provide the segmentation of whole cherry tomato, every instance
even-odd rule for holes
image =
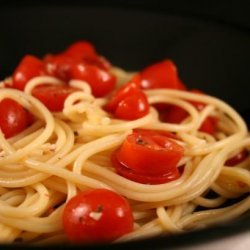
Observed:
[[[115,192],[104,189],[96,189],[93,190],[82,192],[73,197],[66,205],[63,212],[63,224],[64,232],[71,241],[77,243],[100,243],[112,241],[133,230],[133,218],[131,209],[127,200]]]
[[[9,98],[4,98],[0,103],[0,127],[2,131],[5,136],[5,138],[9,138],[21,132],[29,126],[31,121],[31,115],[25,108],[15,101]]]
[[[24,56],[18,65],[13,74],[13,82],[12,87],[21,90],[23,90],[27,82],[34,77],[44,74],[44,66],[42,61],[36,57],[31,55],[27,55],[25,56]]]
[[[64,106],[64,102],[67,97],[72,93],[79,90],[76,88],[74,88],[67,85],[52,85],[46,84],[48,85],[40,85],[34,88],[32,92],[32,95],[38,99],[50,110],[56,112],[62,111]]]

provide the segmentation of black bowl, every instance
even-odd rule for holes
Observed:
[[[107,1],[106,5],[99,1],[88,2],[58,3],[60,1],[40,2],[37,6],[28,1],[12,2],[2,6],[0,18],[1,28],[0,51],[0,78],[3,78],[11,73],[22,56],[28,53],[41,56],[48,52],[59,52],[73,42],[82,39],[87,39],[95,44],[99,52],[107,57],[113,64],[129,70],[137,70],[158,60],[170,58],[176,63],[182,80],[191,88],[198,88],[210,94],[225,100],[243,114],[249,122],[250,105],[249,101],[250,87],[250,76],[249,72],[250,58],[250,32],[247,27],[239,23],[216,18],[212,19],[202,11],[200,15],[192,15],[182,6],[179,13],[175,11],[169,12],[166,3],[152,2],[146,5],[141,1],[129,1],[120,3],[116,1]],[[140,248],[147,249],[163,249],[187,246],[217,239],[250,230],[250,214],[238,219],[238,220],[203,230],[174,236],[158,237],[141,241],[99,247],[110,249]],[[14,245],[6,246],[4,248],[14,248]],[[71,248],[80,248],[80,246],[67,246]],[[58,245],[54,248],[64,248]]]

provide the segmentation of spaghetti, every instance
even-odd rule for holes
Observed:
[[[227,166],[227,161],[242,151],[249,151],[250,141],[246,124],[237,112],[223,101],[211,96],[178,89],[156,88],[142,90],[149,104],[149,112],[137,119],[127,121],[117,118],[103,108],[110,101],[110,95],[95,97],[87,81],[73,79],[68,82],[69,86],[78,90],[67,96],[62,112],[52,112],[40,101],[31,94],[34,88],[45,83],[52,85],[63,85],[66,81],[50,75],[32,77],[25,86],[24,91],[8,88],[0,88],[0,101],[8,98],[17,102],[35,117],[33,123],[23,131],[8,139],[0,132],[0,242],[7,243],[16,242],[37,243],[68,242],[67,238],[63,232],[62,215],[65,204],[73,197],[82,191],[102,188],[112,190],[128,200],[133,213],[134,223],[134,230],[116,240],[121,241],[155,236],[163,233],[172,234],[198,229],[237,218],[250,209],[250,160],[248,156],[233,166]],[[175,141],[184,148],[184,154],[177,166],[182,172],[178,178],[167,183],[155,184],[139,183],[118,174],[111,160],[111,155],[122,145],[124,140],[136,129],[172,132],[176,137]],[[188,114],[180,123],[164,122],[156,103],[178,106]],[[202,123],[210,116],[216,117],[218,121],[216,131],[212,134],[198,130]],[[121,84],[128,82],[133,75],[113,66],[111,70]],[[202,102],[205,106],[201,111],[195,108],[192,102]],[[228,201],[233,200],[240,200],[228,205]]]

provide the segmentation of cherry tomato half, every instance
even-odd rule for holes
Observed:
[[[237,165],[245,160],[246,160],[249,155],[249,152],[245,149],[243,150],[234,156],[228,159],[225,163],[226,166],[233,166]]]
[[[150,134],[142,133],[138,131],[134,131],[132,134],[128,135],[124,142],[119,149],[115,152],[115,156],[118,162],[122,165],[130,169],[139,174],[150,175],[166,175],[170,172],[175,172],[178,163],[182,157],[184,152],[183,147],[178,144],[172,139],[156,131],[150,131]]]
[[[83,80],[87,82],[91,87],[94,96],[97,97],[102,97],[106,95],[112,91],[115,85],[116,81],[116,77],[113,75],[102,69],[101,69],[94,65],[82,64],[78,64],[73,66],[72,71],[71,78],[76,79]]]
[[[64,231],[70,241],[77,243],[93,243],[110,242],[133,230],[133,218],[131,209],[126,199],[114,192],[104,189],[96,189],[89,191],[81,192],[71,199],[66,205],[63,212],[63,225]]]
[[[175,168],[167,173],[166,174],[158,175],[154,175],[144,174],[138,173],[129,168],[128,168],[120,163],[117,159],[115,154],[113,154],[111,159],[112,163],[115,168],[117,172],[117,173],[126,178],[133,181],[144,184],[161,184],[165,183],[178,179],[180,176],[179,170],[176,168]]]
[[[186,88],[184,84],[180,81],[178,76],[176,67],[174,63],[170,60],[166,60],[159,62],[149,66],[144,69],[139,73],[141,77],[141,87],[144,89],[165,88],[176,89],[185,90]]]
[[[11,87],[21,90],[23,90],[27,82],[34,77],[44,74],[44,69],[43,62],[39,59],[34,56],[30,55],[25,55],[18,65],[13,74],[13,86]]]
[[[119,119],[130,120],[134,120],[142,117],[148,114],[149,110],[149,106],[146,95],[142,92],[135,82],[129,82],[129,83],[123,86],[112,96],[110,102],[103,108],[106,110],[113,113],[115,117]]]
[[[188,113],[183,109],[177,106],[171,105],[169,105],[166,110],[166,112],[162,112],[161,117],[161,118],[164,122],[173,123],[180,123],[185,119],[188,117]],[[198,130],[212,135],[215,133],[218,122],[218,121],[217,117],[213,116],[208,116],[203,122]],[[196,101],[189,101],[198,111],[202,111],[206,105],[204,103]],[[194,89],[189,91],[191,92],[201,94],[204,92]]]
[[[47,74],[58,78],[64,81],[69,81],[71,77],[72,66],[80,62],[78,59],[78,61],[75,59],[69,56],[64,54],[65,53],[59,53],[61,54],[57,54],[53,55],[49,54],[44,57],[44,60],[46,72]]]
[[[106,104],[105,109],[110,112],[115,112],[116,109],[119,103],[128,96],[131,96],[137,93],[140,88],[140,79],[139,75],[131,81],[126,84],[122,86],[117,90],[115,92],[112,96],[108,103]]]
[[[18,103],[12,99],[6,98],[7,99],[3,99],[0,103],[0,127],[2,131],[5,136],[5,138],[9,138],[21,132],[29,126],[31,121],[31,114],[23,107]]]
[[[77,59],[80,60],[86,57],[90,57],[95,56],[97,55],[94,46],[90,43],[86,41],[77,41],[69,46],[63,53],[69,56]]]
[[[32,92],[32,95],[38,99],[50,110],[54,112],[58,112],[63,110],[64,104],[65,99],[72,93],[76,91],[78,91],[78,89],[71,87],[67,85],[52,85],[46,84],[48,85],[40,85],[34,88]]]
[[[94,65],[100,68],[105,70],[109,70],[111,66],[111,64],[102,56],[98,55],[93,45],[90,43],[86,41],[77,41],[67,48],[64,53],[65,54],[77,60],[77,61],[81,61],[86,64]]]

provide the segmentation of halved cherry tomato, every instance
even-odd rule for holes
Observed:
[[[27,82],[34,77],[44,74],[44,68],[43,63],[41,60],[34,56],[30,55],[25,55],[27,56],[24,56],[18,65],[13,74],[13,86],[11,87],[21,90],[23,90]]]
[[[109,62],[102,56],[98,55],[93,45],[90,43],[86,41],[79,41],[74,43],[65,50],[64,54],[69,56],[77,60],[77,61],[81,61],[86,64],[96,65],[96,66],[105,70],[109,70],[111,66]]]
[[[110,102],[103,108],[108,111],[113,113],[116,118],[127,120],[134,120],[142,117],[149,113],[149,106],[146,95],[143,93],[135,82],[129,82],[129,83],[120,88],[111,98]]]
[[[62,111],[64,104],[65,99],[72,93],[79,90],[76,88],[74,88],[67,85],[52,85],[46,84],[44,85],[40,85],[34,88],[32,92],[32,95],[38,99],[50,110],[56,112]]]
[[[165,174],[159,175],[154,175],[144,174],[138,173],[120,163],[117,159],[115,154],[113,154],[111,159],[112,163],[115,168],[117,172],[117,173],[126,178],[133,181],[144,184],[161,184],[165,183],[178,179],[180,176],[179,170],[176,168],[173,169]]]
[[[96,51],[93,45],[90,43],[86,41],[77,41],[69,46],[63,53],[64,53],[69,56],[77,59],[80,60],[86,57],[91,57],[96,56]]]
[[[210,135],[214,135],[216,131],[216,129],[218,122],[218,118],[214,116],[208,116],[203,122],[200,127],[199,130],[199,131],[210,134]]]
[[[226,166],[233,166],[237,165],[247,159],[248,156],[249,158],[249,152],[245,149],[243,150],[234,156],[228,159],[225,163]]]
[[[183,109],[177,106],[171,105],[167,108],[166,112],[161,113],[161,118],[164,122],[173,123],[180,123],[185,119],[188,117],[188,113]],[[217,117],[212,116],[208,116],[201,125],[199,129],[199,131],[211,134],[212,135],[214,134],[218,123],[218,121]],[[198,111],[202,111],[206,105],[206,104],[196,101],[189,101]],[[191,92],[201,94],[204,92],[194,89],[189,91]]]
[[[46,72],[47,74],[58,78],[64,81],[66,81],[70,80],[71,76],[72,69],[73,65],[74,65],[80,62],[80,60],[77,60],[63,53],[54,55],[49,54],[44,57],[44,60]]]
[[[184,90],[186,89],[185,85],[181,82],[178,76],[176,67],[174,63],[170,60],[165,60],[160,62],[159,62],[149,66],[145,68],[139,73],[141,77],[141,87],[144,89],[167,88]]]
[[[115,112],[116,109],[119,103],[128,96],[131,96],[137,93],[139,88],[138,83],[138,82],[131,81],[121,87],[117,90],[116,91],[112,96],[109,102],[106,104],[105,109],[110,112]],[[137,78],[138,80],[141,78]]]
[[[133,218],[131,209],[127,200],[115,192],[104,189],[97,189],[95,190],[81,192],[71,199],[66,205],[63,212],[63,225],[64,231],[70,241],[77,243],[100,243],[112,241],[133,230]]]
[[[9,138],[21,132],[25,129],[30,125],[30,118],[31,116],[29,112],[23,107],[18,103],[12,99],[6,98],[7,99],[3,99],[0,103],[0,127],[2,131],[5,136],[5,138]]]
[[[112,91],[115,85],[116,81],[116,77],[113,75],[102,69],[101,69],[94,65],[82,64],[77,64],[72,67],[72,71],[71,78],[76,79],[83,80],[87,82],[88,82],[91,87],[94,96],[97,97],[102,97],[106,95]]]
[[[118,162],[122,165],[132,170],[138,174],[158,176],[167,175],[170,173],[174,173],[177,168],[177,165],[183,155],[184,151],[183,147],[178,144],[172,139],[162,134],[157,131],[150,131],[149,134],[138,131],[135,131],[127,137],[124,142],[119,149],[115,152],[115,156]]]
[[[149,107],[147,99],[144,93],[138,90],[138,91],[135,95],[125,97],[118,105],[114,113],[115,117],[120,119],[129,120],[133,120],[138,119],[148,114],[149,110]]]

